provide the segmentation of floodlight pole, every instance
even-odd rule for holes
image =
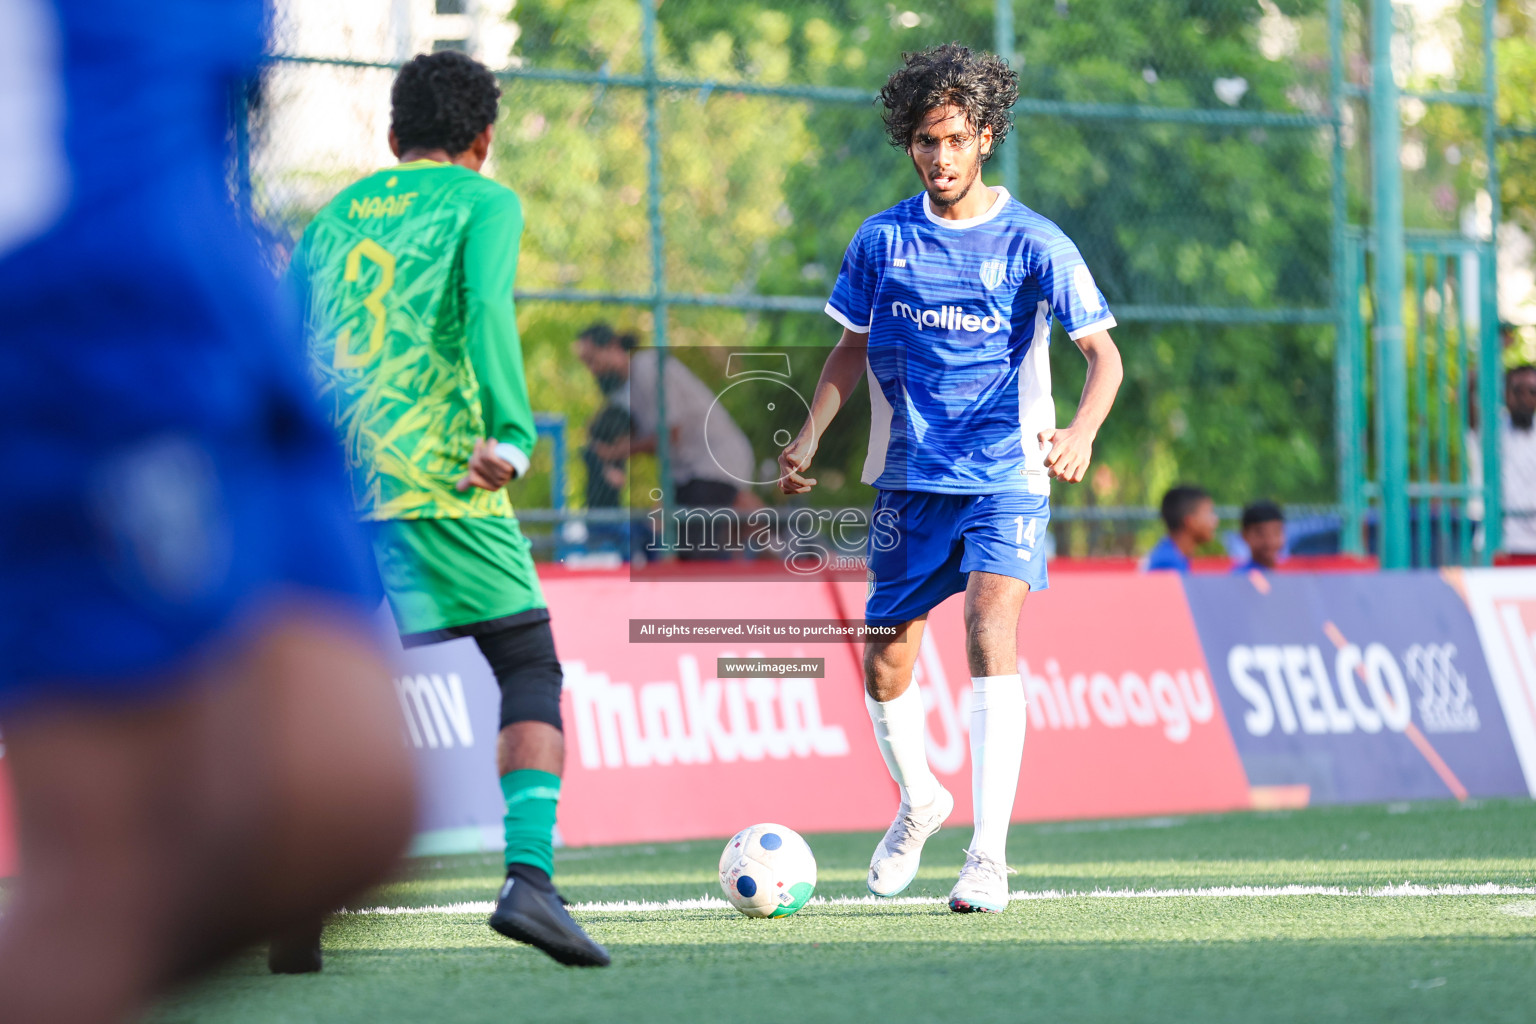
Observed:
[[[1406,267],[1400,154],[1401,136],[1398,88],[1392,71],[1393,9],[1391,0],[1371,0],[1371,56],[1370,117],[1375,253],[1373,298],[1377,377],[1377,449],[1381,486],[1381,512],[1378,536],[1381,566],[1387,570],[1409,566],[1408,443],[1407,377],[1403,305]]]

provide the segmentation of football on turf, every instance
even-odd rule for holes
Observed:
[[[783,826],[769,823],[755,825],[739,832],[728,841],[719,863],[720,882],[727,900],[742,913],[750,917],[786,917],[798,911],[814,893],[816,878],[816,862],[808,845],[798,833]]]

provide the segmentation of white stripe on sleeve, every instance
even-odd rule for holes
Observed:
[[[1074,341],[1091,334],[1101,331],[1106,331],[1117,327],[1117,323],[1113,316],[1109,316],[1069,332],[1069,338]]]
[[[869,333],[871,325],[860,326],[855,324],[844,314],[829,302],[824,308],[826,313],[848,330],[858,333]]]

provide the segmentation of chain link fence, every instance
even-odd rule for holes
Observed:
[[[590,523],[621,519],[667,489],[655,458],[633,457],[616,511],[594,510],[587,431],[604,399],[571,350],[577,333],[599,321],[676,353],[828,346],[839,330],[821,311],[849,239],[863,219],[919,189],[907,157],[887,144],[874,95],[905,52],[952,40],[1008,55],[1022,82],[1016,129],[989,165],[986,178],[1060,224],[1079,245],[1114,310],[1128,377],[1085,484],[1055,491],[1056,551],[1070,555],[1138,553],[1156,532],[1149,510],[1174,482],[1201,482],[1227,507],[1264,496],[1307,507],[1327,522],[1341,491],[1335,435],[1335,335],[1343,304],[1336,277],[1345,224],[1368,221],[1362,9],[1344,0],[790,0],[516,0],[290,0],[277,10],[270,59],[250,106],[245,144],[251,207],[271,232],[274,265],[317,208],[353,179],[392,161],[385,142],[392,70],[414,53],[449,47],[468,50],[503,77],[503,107],[488,172],[521,194],[526,214],[517,299],[532,394],[567,463],[555,474],[549,444],[517,497],[529,520],[549,522],[548,547],[578,545]],[[1489,192],[1473,106],[1428,97],[1407,135],[1428,154],[1405,184],[1418,225],[1454,230]],[[822,445],[817,504],[867,506],[870,492],[858,483],[868,412],[863,391]],[[1405,26],[1404,39],[1445,49],[1441,92],[1481,73],[1476,16],[1452,5],[1435,17],[1468,29],[1452,41]],[[1084,362],[1058,330],[1051,350],[1060,423],[1072,416]],[[1511,154],[1531,139],[1513,132],[1499,138]],[[1529,26],[1509,22],[1511,40]]]

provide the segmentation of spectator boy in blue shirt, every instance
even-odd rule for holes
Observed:
[[[1278,564],[1285,547],[1285,520],[1283,510],[1274,501],[1262,500],[1247,505],[1243,510],[1240,529],[1242,538],[1250,553],[1247,561],[1235,567],[1234,572],[1246,572],[1253,569],[1272,571],[1278,568]]]
[[[1146,570],[1168,570],[1186,573],[1191,570],[1190,557],[1198,548],[1214,539],[1218,525],[1213,500],[1203,488],[1190,485],[1178,485],[1166,492],[1161,503],[1161,515],[1168,532],[1147,555],[1142,567]]]

